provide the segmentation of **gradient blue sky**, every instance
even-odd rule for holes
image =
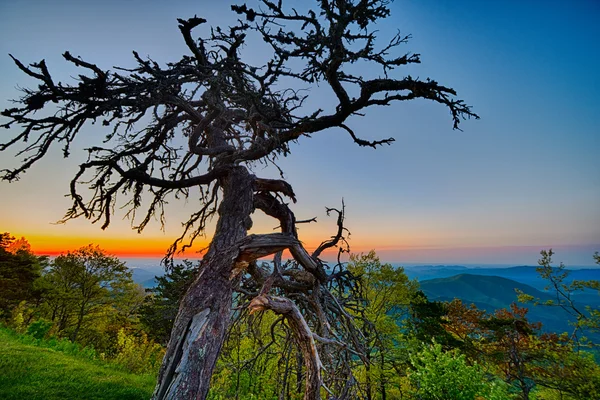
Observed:
[[[333,233],[334,221],[325,217],[324,206],[339,206],[342,196],[346,201],[352,249],[359,252],[375,248],[386,262],[534,264],[541,248],[553,247],[558,250],[557,259],[573,265],[592,265],[592,252],[600,249],[600,74],[600,3],[593,1],[393,1],[391,18],[378,25],[381,43],[398,29],[414,38],[399,51],[421,53],[423,62],[404,71],[414,76],[430,77],[457,90],[482,118],[464,122],[463,132],[453,131],[450,118],[444,107],[422,101],[371,110],[366,117],[351,120],[356,132],[369,139],[395,137],[395,144],[375,150],[356,147],[343,131],[332,130],[306,138],[292,148],[292,156],[280,162],[299,197],[294,209],[299,219],[318,216],[319,223],[301,227],[300,235],[310,247]],[[225,2],[191,1],[154,2],[0,1],[0,108],[9,107],[7,99],[18,97],[15,86],[29,86],[33,82],[18,70],[6,54],[11,53],[26,63],[43,59],[62,81],[74,73],[59,55],[66,50],[108,69],[114,65],[132,66],[131,49],[162,62],[177,60],[187,50],[177,28],[176,18],[198,14],[213,23],[225,25],[232,17]],[[57,226],[51,223],[59,219],[71,202],[63,197],[75,166],[82,161],[81,154],[64,161],[57,150],[14,184],[0,183],[0,229],[30,238],[34,248],[71,247],[93,241],[115,251],[135,253],[142,243],[160,253],[179,232],[179,223],[194,207],[193,203],[173,205],[165,234],[155,224],[140,236],[129,230],[129,222],[118,220],[105,232],[83,220]],[[331,105],[331,95],[322,89],[313,89],[312,107]],[[76,142],[83,149],[102,134],[95,126]],[[273,221],[257,219],[255,231],[272,231]],[[259,60],[262,49],[249,45],[244,50],[248,58]],[[11,166],[13,153],[0,153],[0,167]],[[276,176],[273,170],[257,170],[258,175]]]

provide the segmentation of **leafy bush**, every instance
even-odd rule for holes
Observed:
[[[140,336],[128,335],[122,327],[117,334],[117,344],[118,352],[114,360],[117,363],[121,365],[131,372],[157,372],[164,353],[164,349],[158,344],[148,339],[144,332]]]
[[[53,325],[52,322],[41,319],[33,322],[27,327],[26,333],[36,339],[44,339],[48,334]]]
[[[422,400],[476,400],[480,399],[493,400],[505,400],[510,398],[505,383],[495,378],[489,380],[479,365],[468,366],[465,360],[465,356],[455,351],[444,352],[441,345],[434,342],[433,344],[424,348],[419,353],[410,356],[411,363],[414,370],[409,374],[409,379],[416,390],[414,392],[415,398]]]

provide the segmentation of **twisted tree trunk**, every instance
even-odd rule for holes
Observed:
[[[294,216],[287,207],[280,204],[279,215],[283,232],[263,235],[246,235],[252,224],[250,216],[256,207],[273,214],[275,209],[266,207],[263,200],[268,197],[265,193],[255,194],[256,191],[273,190],[294,197],[290,186],[281,182],[259,179],[249,173],[245,167],[230,167],[230,172],[222,179],[223,197],[218,211],[219,215],[216,231],[208,251],[203,260],[199,274],[182,300],[159,375],[158,383],[152,399],[205,399],[208,394],[211,377],[229,327],[233,293],[239,283],[239,279],[250,263],[260,257],[289,249],[298,260],[310,260],[307,269],[317,276],[324,273],[301,245],[295,234]],[[283,298],[271,297],[261,294],[251,302],[250,310],[271,310],[287,319],[303,357],[306,374],[304,399],[319,399],[322,380],[320,372],[321,364],[311,331],[303,317],[292,301]]]
[[[246,236],[251,224],[250,214],[253,210],[253,187],[254,177],[243,167],[233,167],[222,183],[223,199],[218,211],[219,215],[216,231],[208,251],[203,260],[199,274],[182,300],[160,372],[153,399],[205,399],[208,393],[211,377],[229,326],[233,291],[238,281],[236,272],[244,269],[238,264],[246,262],[239,260],[239,244]]]

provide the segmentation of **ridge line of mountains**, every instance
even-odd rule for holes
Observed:
[[[509,307],[514,302],[529,309],[528,317],[531,322],[542,322],[544,331],[560,333],[573,331],[568,321],[572,317],[565,311],[557,307],[535,306],[531,304],[524,305],[517,302],[516,288],[543,301],[552,299],[551,293],[544,290],[548,282],[539,277],[535,266],[519,266],[503,268],[491,268],[481,267],[473,268],[457,265],[420,265],[404,267],[404,271],[408,278],[418,280],[422,291],[426,294],[430,301],[450,301],[457,297],[467,305],[474,304],[479,308],[490,313],[497,309]],[[154,266],[147,268],[132,268],[134,281],[146,288],[156,287],[155,275],[163,275],[163,270]],[[583,309],[585,305],[596,308],[600,307],[600,297],[598,291],[587,290],[573,295],[574,302]],[[584,268],[580,269],[569,269],[568,283],[573,280],[600,280],[600,268]],[[392,265],[400,267],[397,263]]]

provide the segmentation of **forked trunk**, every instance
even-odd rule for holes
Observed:
[[[219,218],[214,236],[207,253],[203,260],[200,273],[182,300],[161,368],[153,399],[205,399],[208,393],[211,377],[229,326],[233,291],[238,280],[235,274],[239,251],[238,244],[246,235],[251,225],[250,215],[253,209],[253,186],[254,178],[244,167],[234,167],[221,183],[223,190],[223,199],[218,210]]]

